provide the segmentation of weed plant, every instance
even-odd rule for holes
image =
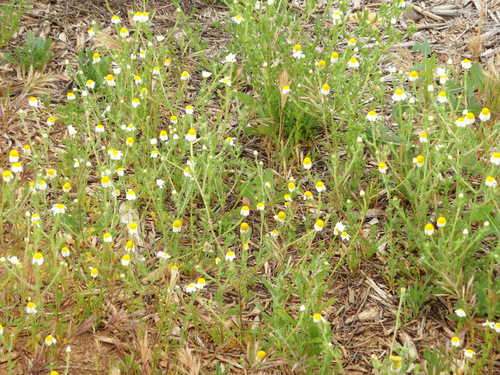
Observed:
[[[381,70],[395,44],[407,37],[394,28],[395,19],[405,11],[404,2],[382,4],[376,15],[366,11],[347,17],[347,2],[335,9],[331,0],[320,10],[316,1],[306,1],[304,10],[279,0],[228,4],[232,18],[219,25],[234,37],[226,52],[213,59],[205,58],[199,27],[179,7],[174,26],[161,36],[150,27],[152,15],[141,11],[127,17],[112,16],[110,26],[116,41],[98,49],[91,41],[105,31],[94,25],[88,32],[91,42],[67,68],[75,84],[64,105],[52,106],[33,96],[20,118],[29,136],[23,149],[13,148],[4,163],[0,209],[1,286],[0,315],[4,356],[11,372],[17,364],[11,353],[21,344],[37,359],[33,365],[40,371],[70,373],[71,347],[90,328],[131,332],[128,343],[113,342],[120,354],[112,364],[126,373],[164,373],[174,360],[178,372],[196,368],[203,373],[260,372],[324,374],[341,373],[348,361],[331,328],[332,312],[340,308],[334,289],[340,266],[357,275],[364,260],[377,257],[385,265],[379,271],[390,287],[391,303],[398,306],[392,340],[382,358],[373,357],[373,367],[382,375],[405,370],[452,371],[460,368],[474,375],[491,370],[499,348],[498,269],[500,221],[497,181],[500,163],[498,114],[482,106],[482,68],[469,60],[441,64],[426,41],[415,46],[419,54],[409,66],[390,66],[387,72]],[[398,343],[398,333],[410,319],[421,318],[432,303],[445,297],[457,332],[417,359],[408,344]],[[272,144],[270,158],[246,145],[259,134]],[[211,361],[203,362],[186,344],[193,343],[200,350],[216,347]],[[230,366],[216,356],[233,351],[244,352]],[[102,371],[103,364],[95,357],[95,371]]]

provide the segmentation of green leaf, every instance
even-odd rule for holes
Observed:
[[[294,325],[296,324],[295,320],[283,309],[282,308],[278,308],[274,310],[274,312],[289,324]]]
[[[480,88],[484,87],[484,84],[485,80],[483,71],[481,67],[478,63],[473,63],[471,69],[471,81],[472,85],[476,88]]]
[[[415,44],[412,50],[415,51],[421,51],[424,55],[424,57],[426,57],[431,54],[432,50],[430,44],[429,44],[427,36],[424,35],[424,42],[422,43],[415,43]]]

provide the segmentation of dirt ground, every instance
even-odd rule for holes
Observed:
[[[336,275],[335,286],[326,296],[339,299],[328,311],[334,334],[334,344],[341,348],[346,359],[344,366],[348,374],[366,374],[372,371],[371,356],[384,357],[392,339],[399,299],[380,272],[388,265],[382,254],[369,261],[363,260],[357,275],[353,276],[349,269],[340,269]],[[467,57],[479,61],[484,66],[500,64],[500,0],[469,0],[447,1],[415,1],[415,10],[398,20],[398,27],[404,29],[413,22],[418,30],[409,41],[402,43],[395,52],[410,54],[413,44],[427,36],[439,59],[444,62],[450,58],[457,62]],[[22,27],[7,48],[23,43],[28,31],[33,31],[35,35],[53,39],[53,57],[44,71],[53,78],[44,83],[41,76],[33,77],[33,87],[50,89],[53,94],[53,102],[58,103],[73,87],[65,71],[65,60],[74,65],[77,51],[87,42],[87,32],[93,19],[103,27],[109,27],[110,14],[103,0],[38,0],[22,20]],[[122,317],[122,325],[109,324],[119,313],[119,301],[112,301],[116,306],[109,306],[109,316],[102,318],[99,326],[90,324],[71,342],[72,354],[70,374],[107,374],[129,347],[139,340],[133,326],[125,323],[138,319],[144,319],[154,324],[154,317],[146,310],[142,316]],[[435,296],[423,318],[409,319],[397,335],[399,342],[414,345],[413,355],[418,358],[425,348],[441,346],[454,335],[455,322],[447,318],[453,308],[453,300],[447,297]],[[207,56],[217,53],[231,38],[210,25],[215,21],[222,21],[229,18],[229,12],[223,4],[194,0],[180,1],[180,5],[188,15],[196,8],[196,16],[202,27],[202,34],[209,42]],[[242,354],[235,349],[225,351],[218,348],[207,338],[193,336],[187,347],[205,364],[216,358],[225,363],[237,364]],[[0,69],[0,93],[10,84],[11,99],[30,97],[23,90],[23,77],[11,65],[2,65]],[[155,13],[153,27],[159,31],[173,25],[174,6],[169,1],[151,0],[147,10]],[[13,148],[23,148],[25,136],[21,128],[12,123],[0,135],[0,156]],[[139,1],[109,0],[109,5],[115,14],[123,16],[130,10],[139,8]],[[23,338],[15,351],[20,365],[17,373],[22,374],[36,358],[21,347]],[[377,8],[375,1],[352,0],[349,9],[354,12],[365,7]],[[264,292],[257,293],[250,305],[258,302],[264,306],[269,306],[271,296]],[[0,359],[0,373],[7,374],[5,359]],[[170,362],[177,359],[165,356],[165,368],[173,368]],[[253,321],[257,318],[248,307],[246,320]],[[500,374],[500,358],[496,358],[497,374]],[[147,339],[153,342],[154,328]],[[207,372],[216,370],[208,365]],[[228,303],[232,303],[228,294]]]

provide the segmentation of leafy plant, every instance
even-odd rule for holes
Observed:
[[[6,45],[10,41],[12,37],[19,29],[20,20],[22,16],[29,8],[29,4],[22,0],[11,0],[10,2],[0,6],[0,19],[2,20],[2,24],[0,26],[0,48]]]
[[[9,53],[4,57],[4,61],[18,65],[26,74],[30,69],[37,70],[42,70],[47,63],[52,58],[53,54],[50,50],[52,43],[52,38],[45,40],[41,37],[35,38],[34,33],[30,31],[27,36],[25,44],[14,49],[14,53]]]

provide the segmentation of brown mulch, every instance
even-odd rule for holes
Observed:
[[[372,372],[371,355],[384,359],[392,342],[399,301],[396,293],[382,275],[387,263],[383,256],[377,256],[370,260],[363,260],[356,276],[346,267],[337,269],[334,286],[325,297],[338,299],[327,309],[325,318],[330,322],[334,338],[333,344],[339,347],[343,353],[344,367],[349,374],[365,374]],[[410,40],[400,44],[397,48],[409,50],[426,35],[441,62],[451,58],[456,62],[468,57],[478,61],[485,66],[500,59],[500,0],[483,1],[479,0],[437,1],[420,1],[413,11],[398,20],[398,27],[404,30],[411,24],[415,24],[418,30]],[[73,86],[65,70],[65,59],[74,65],[76,52],[87,43],[87,31],[93,19],[104,27],[109,27],[110,14],[104,1],[98,0],[37,1],[22,20],[22,27],[11,42],[9,49],[24,42],[27,31],[33,31],[35,35],[53,39],[53,57],[44,72],[54,78],[43,87],[53,92],[52,103],[58,103]],[[118,364],[125,353],[134,352],[144,338],[136,332],[139,319],[154,324],[158,317],[146,311],[141,315],[117,318],[121,297],[117,297],[108,308],[108,316],[101,317],[101,324],[82,333],[72,343],[70,374],[108,373],[110,368]],[[419,358],[424,349],[441,346],[454,335],[455,323],[447,318],[452,304],[441,299],[435,302],[423,317],[407,319],[395,338],[399,343],[409,345],[413,356]],[[197,0],[179,1],[187,15],[197,8],[196,18],[202,26],[202,36],[209,44],[205,54],[208,58],[218,54],[230,38],[211,25],[215,21],[227,20],[230,14],[225,6]],[[225,363],[239,364],[246,351],[236,346],[229,349],[215,346],[209,337],[198,336],[194,331],[189,331],[186,350],[192,358],[198,358],[207,373],[214,373],[213,358]],[[0,96],[7,85],[11,87],[10,94],[13,105],[23,106],[29,93],[23,92],[24,77],[10,65],[0,66]],[[0,128],[0,154],[2,162],[10,149],[23,147],[26,136],[22,127],[15,122],[10,122]],[[153,28],[162,30],[173,25],[175,7],[168,1],[150,0],[148,10],[155,13]],[[255,286],[255,299],[247,301],[247,308],[244,313],[245,321],[258,323],[260,319],[254,307],[256,302],[261,303],[270,314],[270,297],[266,289]],[[25,340],[20,339],[16,350],[20,368],[15,373],[24,374],[34,354],[26,352],[22,346]],[[123,16],[140,4],[118,0],[110,0],[109,5],[115,14]],[[353,13],[366,7],[372,9],[378,5],[367,0],[353,0],[350,9]],[[167,355],[162,365],[174,370],[177,360]],[[153,328],[145,342],[153,345],[155,334]],[[6,373],[6,363],[0,358],[0,373]],[[255,149],[260,140],[254,142],[242,148]],[[279,366],[267,373],[282,373]],[[230,373],[244,373],[235,366]],[[113,319],[123,321],[123,325],[113,324]],[[269,281],[274,276],[270,264]],[[301,305],[298,299],[291,304]],[[178,331],[172,336],[180,338]]]

